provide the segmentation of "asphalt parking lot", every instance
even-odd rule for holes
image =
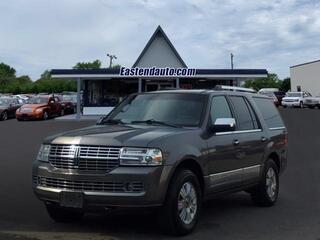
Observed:
[[[184,239],[261,239],[305,239],[320,240],[320,234],[320,109],[280,109],[289,132],[289,160],[287,170],[281,178],[280,197],[276,206],[269,208],[259,208],[252,205],[249,195],[243,193],[239,193],[212,200],[204,204],[199,224],[195,232]],[[17,122],[15,119],[0,123],[0,239],[92,239],[165,239],[169,236],[162,235],[158,228],[153,215],[147,212],[117,212],[106,214],[89,215],[82,222],[70,224],[56,224],[48,216],[42,203],[34,197],[31,186],[31,164],[35,157],[42,140],[45,136],[71,129],[78,128],[94,124],[94,121],[83,121],[79,122],[50,120],[45,122]]]

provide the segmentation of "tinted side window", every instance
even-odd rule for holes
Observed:
[[[237,130],[249,130],[256,129],[258,128],[257,123],[257,121],[252,109],[249,109],[249,106],[247,102],[243,97],[239,96],[230,96],[230,98],[234,107],[235,115],[236,113]]]
[[[218,118],[232,118],[232,114],[228,103],[225,97],[223,96],[216,96],[212,98],[211,108],[210,111],[211,123],[213,124],[216,120]]]
[[[254,97],[253,99],[257,105],[266,123],[269,128],[282,127],[284,127],[284,125],[280,115],[273,103],[270,99],[269,99]]]

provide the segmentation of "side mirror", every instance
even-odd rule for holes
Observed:
[[[211,131],[215,132],[226,132],[233,131],[235,130],[236,122],[234,118],[217,118],[214,124],[210,126]]]

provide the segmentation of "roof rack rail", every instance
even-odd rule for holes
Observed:
[[[241,92],[252,93],[256,93],[256,91],[254,89],[241,87],[230,86],[222,85],[216,85],[214,89],[215,90],[220,91],[218,90],[227,91],[232,91]]]

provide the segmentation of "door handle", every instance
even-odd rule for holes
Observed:
[[[267,138],[266,137],[262,137],[261,140],[263,142],[267,141]]]
[[[235,145],[239,145],[239,141],[238,140],[234,140],[233,144]]]

